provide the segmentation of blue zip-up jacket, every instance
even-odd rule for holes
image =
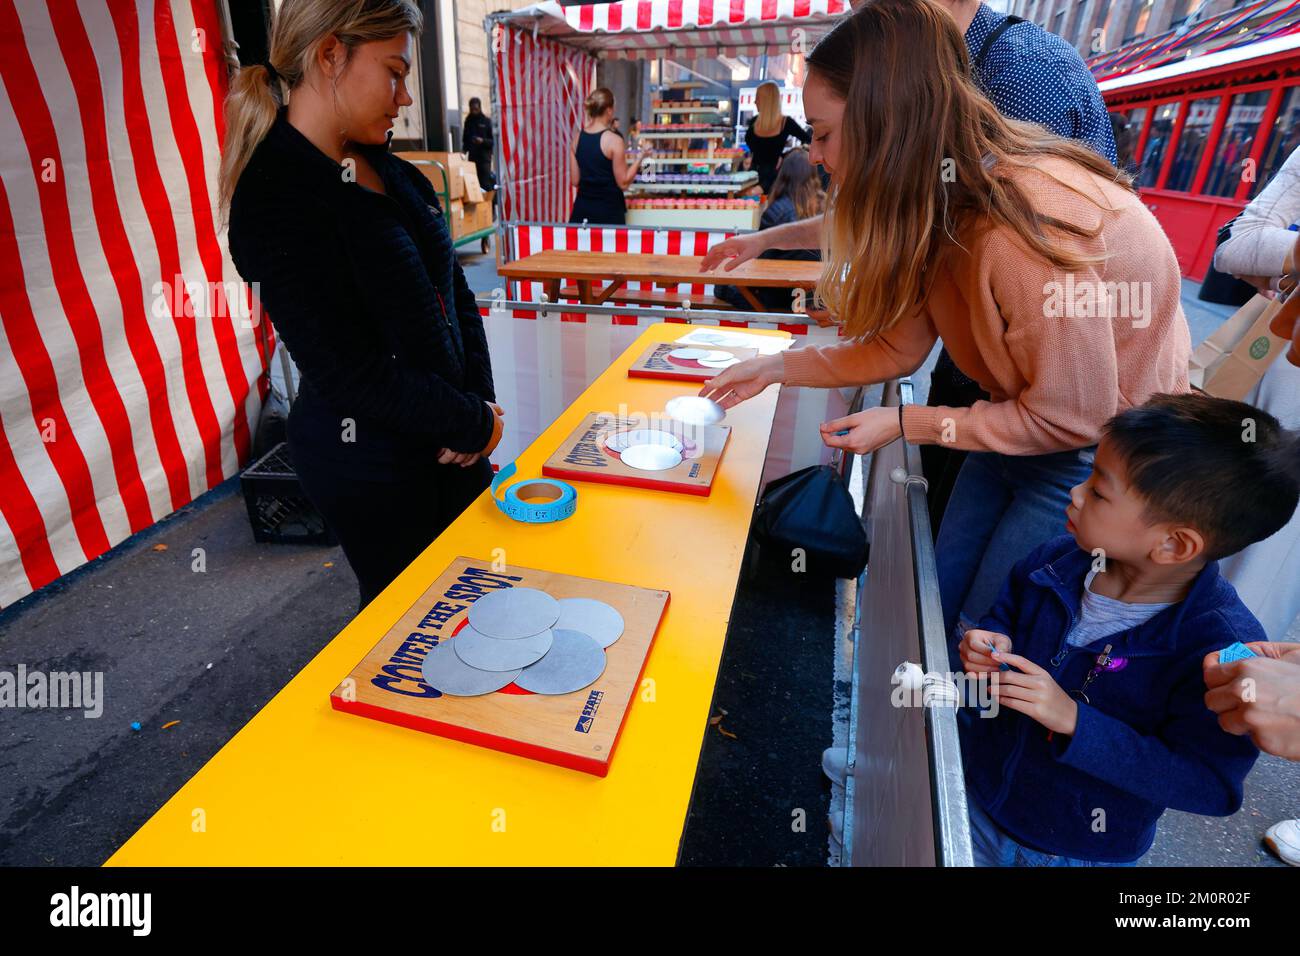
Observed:
[[[1067,693],[1080,688],[1106,644],[1112,644],[1113,669],[1100,674],[1085,690],[1090,703],[1079,702],[1075,734],[1054,734],[1027,716],[1003,706],[995,717],[982,716],[976,707],[964,707],[958,712],[968,793],[1006,833],[1022,844],[1044,852],[1098,862],[1129,862],[1142,856],[1152,844],[1158,819],[1166,808],[1217,816],[1231,815],[1241,807],[1243,781],[1259,754],[1249,737],[1227,734],[1204,703],[1203,656],[1233,643],[1266,640],[1262,628],[1212,561],[1197,575],[1187,597],[1134,628],[1102,638],[1083,648],[1070,647],[1065,638],[1079,614],[1084,582],[1094,558],[1066,534],[1041,545],[1015,566],[992,609],[977,626],[1010,636],[1014,652],[1042,666]],[[950,649],[955,671],[962,669],[955,644]]]

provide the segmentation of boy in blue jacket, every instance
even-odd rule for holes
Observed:
[[[1285,431],[1271,415],[1240,402],[1188,394],[1162,395],[1112,418],[1104,428],[1090,479],[1072,489],[1065,535],[1046,542],[1015,566],[989,614],[952,649],[967,672],[988,676],[993,707],[959,712],[976,865],[1131,865],[1148,850],[1165,808],[1225,817],[1241,807],[1243,781],[1259,753],[1248,738],[1227,734],[1204,703],[1204,656],[1234,643],[1266,640],[1262,628],[1218,571],[1218,560],[1270,535],[1287,523],[1300,498],[1300,435]]]

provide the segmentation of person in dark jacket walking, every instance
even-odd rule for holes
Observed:
[[[456,257],[436,194],[418,170],[389,153],[392,121],[412,100],[406,90],[413,40],[422,27],[421,13],[411,0],[378,0],[361,5],[314,0],[285,0],[274,17],[269,65],[244,67],[234,79],[226,105],[227,134],[221,171],[221,200],[229,215],[229,244],[233,262],[259,298],[301,372],[300,392],[287,420],[288,444],[302,488],[337,536],[358,580],[362,608],[378,595],[491,481],[488,457],[502,435],[504,413],[496,404],[486,338],[480,314]]]
[[[1072,489],[1065,534],[1039,546],[1014,567],[991,610],[951,648],[952,665],[990,681],[994,709],[963,708],[958,715],[976,864],[984,865],[1080,865],[1133,863],[1150,848],[1159,816],[1168,808],[1215,816],[1229,816],[1241,807],[1243,782],[1259,753],[1252,740],[1225,732],[1207,704],[1203,673],[1207,656],[1239,642],[1259,646],[1264,630],[1219,571],[1218,560],[1272,535],[1289,520],[1300,498],[1300,434],[1283,429],[1273,416],[1243,403],[1190,393],[1158,396],[1108,421],[1089,479]]]
[[[488,191],[495,189],[495,177],[491,170],[494,141],[494,137],[491,119],[482,111],[481,101],[477,96],[469,100],[469,112],[464,122],[463,136],[468,158],[474,164],[481,189]]]

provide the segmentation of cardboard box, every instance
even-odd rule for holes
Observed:
[[[466,228],[466,216],[463,202],[458,199],[452,201],[449,210],[450,228],[453,239],[458,238],[470,231]]]
[[[484,195],[477,177],[476,167],[468,164],[460,169],[463,186],[463,198],[468,202],[479,203],[483,201]]]
[[[463,206],[465,221],[465,234],[472,233],[492,228],[492,206],[490,194],[484,194],[487,198],[480,202],[474,202],[464,201]]]
[[[463,154],[456,153],[425,151],[402,151],[395,154],[417,166],[440,193],[446,191],[452,201],[468,198],[472,202],[483,196],[477,177],[476,169]],[[447,173],[446,182],[441,171],[435,164],[440,163]]]

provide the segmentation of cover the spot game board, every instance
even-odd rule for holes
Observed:
[[[547,477],[639,487],[702,496],[709,494],[731,432],[728,425],[689,425],[670,419],[623,418],[609,413],[590,413],[545,462],[541,473]]]
[[[668,592],[516,566],[496,566],[488,560],[458,556],[330,695],[333,709],[601,776],[607,775],[624,722],[641,680],[648,655],[670,598]],[[426,682],[422,661],[433,648],[454,640],[469,624],[469,611],[480,598],[512,587],[541,590],[558,600],[583,597],[609,605],[621,615],[624,625],[621,635],[605,648],[605,669],[593,683],[569,694],[535,694],[511,684],[491,693],[468,697],[446,694]]]

